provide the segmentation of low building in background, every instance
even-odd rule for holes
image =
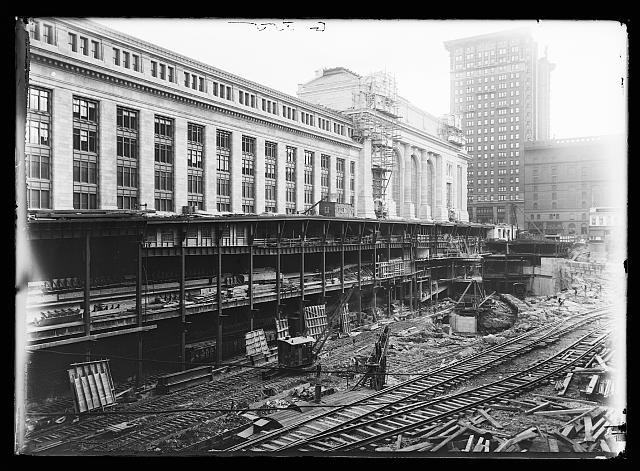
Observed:
[[[612,167],[622,164],[626,156],[624,136],[601,136],[567,139],[561,139],[531,142],[525,145],[524,159],[525,163],[525,210],[526,229],[529,233],[550,236],[576,236],[586,240],[589,236],[590,208],[611,205],[616,197],[616,186],[623,182],[616,182],[611,171]]]

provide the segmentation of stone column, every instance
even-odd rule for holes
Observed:
[[[336,196],[336,178],[337,160],[335,155],[329,155],[329,167],[328,178],[329,180],[328,189],[330,200]]]
[[[230,199],[231,203],[231,213],[242,213],[242,132],[237,130],[232,132],[232,139],[230,163],[231,168],[230,183],[230,191],[231,195]]]
[[[360,161],[356,164],[357,176],[356,180],[357,196],[357,216],[365,218],[375,218],[372,189],[372,174],[371,141],[367,138],[363,144]],[[387,191],[392,191],[390,186]]]
[[[313,163],[313,200],[314,204],[321,200],[321,152],[314,152]],[[319,214],[319,204],[310,212],[313,214]]]
[[[461,184],[462,192],[461,201],[461,205],[459,209],[459,216],[461,221],[465,222],[469,222],[469,214],[467,208],[468,191],[467,184],[467,178],[468,166],[465,161],[462,165],[462,180]]]
[[[278,143],[277,148],[277,179],[276,184],[277,206],[277,214],[286,214],[286,146],[282,143]]]
[[[296,150],[296,211],[301,214],[304,210],[305,205],[304,198],[304,182],[305,152],[304,154],[305,149],[302,147],[297,147]]]
[[[215,125],[208,125],[205,127],[204,164],[204,188],[205,210],[210,213],[215,213],[217,210],[216,198],[217,192],[217,152],[216,129]]]
[[[102,209],[117,209],[117,174],[116,147],[117,143],[116,134],[116,103],[106,100],[101,100],[100,105],[100,115],[98,169],[98,181],[99,207]]]
[[[62,88],[57,88],[53,94],[52,113],[52,146],[51,151],[52,173],[51,177],[52,183],[52,208],[58,210],[73,209],[73,135],[72,94],[69,90]]]
[[[405,200],[403,191],[405,178],[404,179],[405,161],[402,152],[398,151],[399,156],[398,161],[398,168],[392,167],[393,169],[391,180],[387,192],[389,194],[393,197],[393,189],[397,184],[398,190],[398,199],[395,203],[396,213],[396,217],[404,217],[404,204]]]
[[[262,137],[256,137],[255,154],[255,164],[254,173],[255,191],[254,202],[256,215],[265,212],[265,139]]]
[[[182,213],[182,207],[188,205],[187,149],[187,121],[182,118],[175,118],[174,147],[174,211],[178,213]]]
[[[429,197],[433,190],[433,184],[429,180],[429,153],[423,149],[420,151],[421,171],[421,176],[420,211],[419,216],[423,219],[431,219],[431,207],[429,203],[430,199]]]
[[[416,191],[413,196],[414,204],[414,217],[419,218],[421,213],[420,209],[421,205],[422,184],[421,186],[422,172],[421,149],[416,147],[412,147],[412,154],[415,155],[416,163]]]
[[[435,172],[435,210],[433,214],[434,221],[448,221],[448,216],[446,206],[446,181],[444,173],[445,172],[445,168],[442,155],[438,154],[434,154],[435,158],[435,164],[434,168]]]
[[[150,209],[155,209],[154,192],[155,180],[154,161],[155,157],[154,144],[154,113],[149,110],[141,109],[139,114],[140,118],[139,123],[139,158],[138,167],[139,177],[138,181],[139,185],[139,202],[143,208]]]
[[[411,183],[412,179],[412,160],[411,156],[412,152],[412,147],[408,144],[404,144],[404,177],[403,192],[404,196],[403,213],[403,218],[413,218],[415,214],[414,210],[415,206],[412,200],[412,187]]]

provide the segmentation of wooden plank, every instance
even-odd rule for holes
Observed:
[[[78,406],[78,412],[84,412],[88,410],[86,401],[82,387],[80,379],[76,377],[74,380],[75,394]]]
[[[97,408],[103,405],[100,403],[99,395],[95,381],[94,377],[90,372],[86,375],[89,386],[89,387],[91,394],[92,400],[94,404],[94,408]]]
[[[587,414],[584,418],[584,441],[589,442],[593,442],[594,440],[592,434],[592,424],[591,417]]]
[[[603,360],[599,355],[595,355],[595,358],[598,363],[604,370],[608,370],[609,368]]]
[[[504,437],[509,438],[513,435],[502,432],[500,432],[492,430],[482,429],[470,424],[466,424],[467,428],[471,431],[479,435],[486,435],[492,437]]]
[[[401,448],[402,440],[402,434],[401,432],[398,436],[396,444],[396,448],[398,449]]]
[[[468,438],[466,445],[466,447],[461,451],[465,452],[469,452],[473,443],[475,436],[474,434],[471,434]]]
[[[431,442],[427,441],[423,441],[406,447],[395,450],[395,451],[400,452],[422,451],[425,451],[422,449],[429,447],[433,445]],[[394,450],[389,450],[392,451]]]
[[[545,408],[549,406],[552,403],[548,401],[547,401],[535,407],[525,411],[525,414],[532,414],[532,413]]]
[[[499,405],[493,404],[492,407],[497,410],[512,411],[517,412],[522,410],[521,408],[512,406]]]
[[[586,452],[586,449],[579,444],[573,440],[556,431],[552,432],[552,434],[561,441],[570,446],[574,451],[579,452]]]
[[[565,427],[564,427],[561,433],[563,435],[568,437],[573,430],[574,429],[574,425],[569,425]]]
[[[83,391],[87,406],[87,410],[91,410],[95,408],[91,395],[90,389],[89,387],[87,378],[85,376],[81,376],[80,378]]]
[[[573,423],[579,420],[585,416],[588,415],[592,417],[593,418],[597,417],[601,412],[602,414],[602,409],[598,406],[597,406],[590,409],[577,417],[574,418],[568,421],[565,425],[568,425]]]
[[[485,441],[484,452],[488,452],[490,451],[490,447],[491,441],[492,440],[488,439]]]
[[[449,427],[457,422],[457,419],[453,419],[441,426],[435,428],[423,436],[423,438],[427,438],[432,437],[438,434],[442,431],[447,429]]]
[[[432,448],[430,451],[433,452],[437,451],[453,440],[467,431],[467,427],[463,427],[455,433],[453,434],[438,445]]]
[[[576,409],[568,409],[558,410],[544,411],[540,411],[534,412],[534,415],[548,416],[559,415],[565,415],[580,414],[589,411],[591,409],[583,408]]]
[[[596,374],[591,377],[591,378],[589,383],[585,390],[585,394],[590,395],[591,395],[600,378],[600,376]]]
[[[601,439],[600,442],[600,447],[603,452],[611,452],[611,450],[608,445],[606,441],[603,439]]]
[[[96,385],[98,392],[100,402],[102,406],[108,405],[106,401],[106,398],[103,385],[98,372],[94,372],[92,376]]]
[[[113,396],[113,392],[110,384],[109,383],[109,379],[106,373],[101,373],[100,376],[104,389],[107,402],[107,405],[112,404],[116,401],[115,400]]]
[[[564,381],[562,385],[562,389],[558,392],[558,395],[561,396],[565,394],[573,377],[573,373],[569,372],[566,376]]]
[[[481,437],[478,440],[478,441],[472,451],[475,452],[477,452],[484,448],[484,443],[483,445],[484,439],[485,438]]]
[[[532,395],[546,399],[547,399],[564,402],[572,402],[589,405],[594,405],[596,406],[600,404],[598,402],[580,399],[570,398],[559,398],[554,396],[542,395],[544,394],[531,393]]]
[[[504,428],[502,424],[489,415],[484,409],[478,409],[478,412],[483,416],[495,427],[499,429],[503,429]]]
[[[549,450],[551,452],[559,452],[559,449],[557,440],[554,438],[549,437],[547,438]]]

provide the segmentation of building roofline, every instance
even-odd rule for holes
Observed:
[[[289,101],[293,104],[328,114],[337,119],[346,121],[344,116],[339,111],[317,105],[281,91],[247,79],[243,77],[213,66],[158,45],[100,24],[86,18],[70,18],[61,17],[52,19],[77,27],[84,27],[88,32],[92,30],[118,40],[141,48],[145,48],[151,52],[163,57],[188,65],[196,69],[200,68],[204,72],[208,72],[213,75],[217,75],[224,79],[236,82],[240,85],[270,94],[278,98]]]
[[[503,36],[522,35],[531,35],[531,28],[528,26],[524,27],[518,27],[512,29],[472,36],[456,39],[445,41],[444,45],[447,50],[450,50],[451,48],[463,43],[489,39],[492,38],[498,38]]]
[[[544,140],[528,141],[524,142],[524,147],[530,149],[550,147],[563,145],[566,146],[576,145],[574,146],[594,144],[619,140],[625,140],[625,134],[607,134],[605,135],[586,136],[569,138],[560,138]]]

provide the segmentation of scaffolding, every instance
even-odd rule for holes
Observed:
[[[397,85],[394,77],[386,72],[379,71],[360,78],[357,90],[353,94],[353,112],[354,128],[353,137],[361,142],[368,138],[371,142],[372,148],[372,162],[373,194],[377,218],[386,218],[388,202],[387,190],[393,171],[394,143],[399,137]]]

